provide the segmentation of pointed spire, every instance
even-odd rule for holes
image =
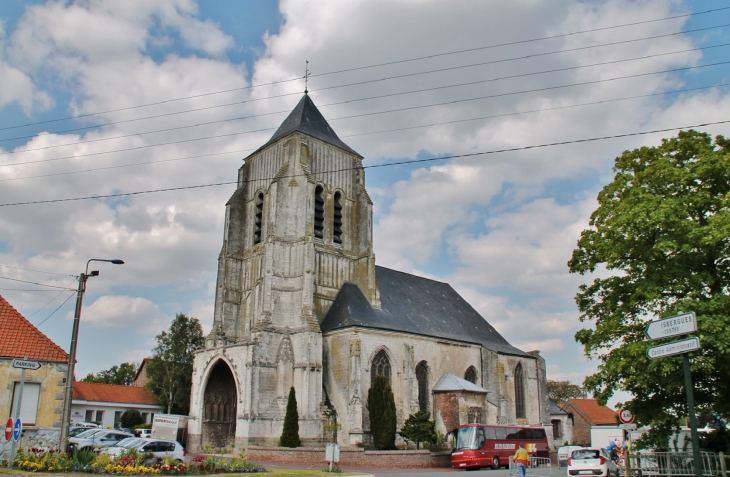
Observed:
[[[300,132],[321,140],[346,151],[361,156],[359,154],[344,143],[337,135],[317,108],[310,97],[305,93],[298,104],[292,111],[269,141],[257,150],[260,150],[289,135],[295,132]]]

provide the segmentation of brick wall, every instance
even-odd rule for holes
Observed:
[[[427,450],[381,451],[366,451],[360,448],[350,448],[342,447],[340,451],[340,467],[344,468],[351,467],[417,468],[451,467],[450,453],[432,453]],[[253,462],[290,463],[325,466],[325,448],[295,448],[261,447],[251,446],[246,449],[246,459]]]
[[[568,413],[573,415],[572,439],[571,444],[586,446],[591,446],[591,427],[593,424],[585,419],[569,401],[563,406],[563,410]]]

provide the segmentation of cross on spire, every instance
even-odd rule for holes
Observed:
[[[308,79],[311,74],[311,73],[308,69],[308,60],[305,60],[306,64],[305,65],[305,73],[304,77],[305,81],[305,87],[304,94],[307,94],[308,92]]]

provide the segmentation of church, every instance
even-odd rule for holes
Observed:
[[[538,351],[525,352],[512,346],[448,284],[375,265],[373,246],[372,202],[366,190],[362,156],[342,142],[306,93],[268,142],[246,158],[238,171],[237,188],[226,204],[222,251],[219,256],[213,327],[203,348],[195,354],[187,446],[194,451],[209,447],[276,445],[281,434],[289,389],[295,387],[299,417],[299,433],[304,446],[336,440],[342,446],[371,445],[367,407],[368,390],[376,375],[384,375],[392,388],[396,402],[398,430],[411,413],[429,411],[439,432],[446,434],[457,425],[472,422],[550,426],[545,363]]]

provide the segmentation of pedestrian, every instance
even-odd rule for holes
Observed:
[[[518,471],[520,477],[526,477],[526,470],[530,462],[530,457],[524,447],[524,444],[520,444],[518,449],[513,457],[513,461]]]

